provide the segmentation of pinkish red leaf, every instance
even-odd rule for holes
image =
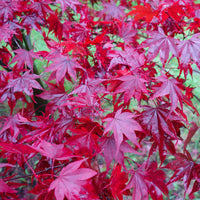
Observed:
[[[145,40],[141,45],[142,49],[143,48],[149,47],[147,57],[148,55],[149,60],[153,60],[159,53],[160,60],[164,65],[167,61],[169,57],[169,53],[171,52],[174,56],[178,56],[177,40],[173,38],[166,35],[162,29],[163,28],[158,27],[158,31],[149,31],[146,33],[152,37],[150,38]]]
[[[136,116],[132,113],[128,112],[122,112],[122,109],[120,109],[114,114],[116,115],[112,118],[113,117],[106,118],[105,117],[104,122],[108,122],[105,127],[104,134],[109,133],[107,132],[113,131],[114,136],[116,144],[117,149],[116,150],[116,154],[119,152],[120,146],[123,140],[123,135],[125,135],[131,142],[137,146],[139,146],[136,135],[135,134],[135,130],[138,131],[142,131],[142,129],[138,122],[132,118]]]
[[[65,144],[60,144],[50,143],[44,140],[40,140],[39,144],[37,143],[32,145],[31,147],[40,153],[44,156],[51,158],[55,160],[67,160],[75,156],[71,154],[73,153],[63,145]]]
[[[18,66],[17,68],[21,70],[27,67],[23,66],[26,65],[31,69],[32,73],[33,71],[33,59],[39,59],[40,57],[32,50],[28,51],[24,49],[18,49],[14,51],[16,54],[12,60],[11,64],[17,62],[17,66]]]
[[[88,178],[89,179],[93,177],[97,174],[97,172],[91,169],[81,167],[81,166],[85,160],[85,159],[77,161],[76,161],[69,164],[67,166],[62,169],[57,179],[52,182],[49,188],[49,191],[55,189],[55,194],[56,200],[62,200],[66,197],[69,199],[84,199],[86,200],[89,194],[88,194],[86,186],[84,189],[84,184],[85,186],[88,182]]]
[[[84,70],[80,65],[79,63],[74,60],[70,59],[69,57],[60,55],[61,56],[53,59],[53,63],[48,66],[45,71],[47,72],[54,71],[52,72],[56,73],[56,83],[57,83],[61,82],[64,78],[67,72],[69,76],[75,80],[76,80],[76,70],[74,69],[80,69]]]
[[[165,175],[163,171],[159,170],[157,170],[157,163],[155,162],[149,164],[149,163],[144,162],[136,171],[132,170],[131,173],[132,175],[130,180],[128,184],[125,189],[128,189],[133,188],[132,199],[133,200],[149,200],[149,194],[153,200],[163,200],[163,194],[167,196],[168,196],[168,190],[166,185],[165,184]]]
[[[1,178],[0,180],[0,194],[1,192],[4,193],[16,193],[17,191],[12,189],[12,188],[7,185]]]

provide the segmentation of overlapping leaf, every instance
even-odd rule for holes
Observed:
[[[114,136],[116,144],[117,149],[116,150],[116,154],[118,153],[123,140],[123,135],[125,135],[131,142],[137,146],[139,146],[135,132],[136,131],[142,131],[142,129],[138,122],[132,118],[136,116],[132,113],[128,112],[122,112],[122,109],[119,109],[115,114],[115,116],[113,117],[106,118],[103,120],[107,122],[104,132],[105,134],[110,131],[113,131]]]
[[[67,166],[62,169],[57,179],[52,182],[49,188],[49,191],[55,189],[55,194],[56,200],[62,200],[66,197],[69,199],[84,199],[86,200],[89,195],[86,186],[84,189],[84,187],[88,182],[87,180],[93,177],[98,173],[92,169],[80,167],[86,159],[82,160],[81,160],[73,162],[67,165]]]
[[[178,41],[175,39],[171,37],[166,35],[162,29],[163,28],[158,27],[158,31],[149,31],[146,33],[152,37],[150,38],[145,40],[141,45],[142,49],[143,48],[149,47],[147,56],[149,60],[153,60],[159,53],[159,55],[161,62],[165,64],[167,61],[169,57],[170,51],[174,56],[178,56],[178,50],[177,45]]]
[[[133,200],[149,200],[149,194],[153,200],[163,200],[163,194],[167,196],[168,196],[168,190],[166,185],[165,184],[165,175],[163,171],[159,170],[157,170],[157,163],[154,162],[150,164],[145,162],[135,171],[131,171],[132,176],[128,184],[125,189],[128,189],[133,188],[132,199]]]
[[[56,75],[56,81],[57,83],[61,82],[64,78],[66,74],[66,73],[70,76],[75,80],[76,80],[76,70],[74,69],[80,69],[84,70],[80,65],[79,63],[74,60],[69,58],[70,57],[59,55],[61,56],[53,59],[53,63],[48,66],[45,71],[48,72],[53,71]]]

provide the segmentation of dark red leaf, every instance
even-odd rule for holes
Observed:
[[[163,200],[163,194],[167,196],[168,196],[168,190],[166,185],[165,184],[165,175],[163,171],[159,170],[157,170],[157,163],[154,162],[150,164],[145,162],[135,171],[133,169],[131,172],[132,175],[130,180],[128,184],[125,189],[128,189],[133,188],[133,192],[132,199],[135,200],[149,200],[149,194],[153,200]]]

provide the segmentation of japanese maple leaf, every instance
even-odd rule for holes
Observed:
[[[55,14],[50,14],[50,15],[47,20],[49,24],[49,32],[53,31],[54,32],[56,37],[61,41],[63,34],[63,25],[60,21],[58,17],[58,15],[57,10]]]
[[[6,22],[8,19],[13,20],[14,13],[14,9],[13,9],[14,7],[12,5],[12,1],[1,1],[0,8],[0,17],[2,20],[2,21]]]
[[[76,129],[71,131],[76,135],[71,136],[68,140],[67,144],[71,146],[80,154],[82,152],[85,156],[87,151],[90,156],[95,154],[100,151],[99,145],[97,141],[99,137],[97,134],[95,134],[90,131],[90,132],[87,130],[83,128],[79,130]]]
[[[192,36],[190,39],[182,41],[180,41],[177,47],[179,47],[178,48],[180,63],[181,64],[186,66],[192,61],[199,64],[200,62],[199,58],[200,54],[199,47],[200,49],[200,34],[198,33],[193,35]]]
[[[73,157],[72,152],[68,149],[64,147],[64,144],[60,144],[50,143],[44,140],[40,140],[39,145],[36,141],[36,144],[31,145],[31,147],[40,153],[44,156],[49,157],[47,158],[52,158],[54,160],[66,160]]]
[[[80,65],[79,63],[74,60],[69,58],[68,56],[64,56],[60,55],[59,57],[53,59],[53,63],[51,64],[46,68],[45,72],[47,72],[54,71],[52,72],[56,73],[56,83],[58,83],[63,80],[67,72],[75,81],[76,79],[76,70],[74,69],[80,69],[84,70]]]
[[[173,176],[172,176],[168,182],[168,184],[170,184],[177,181],[177,180],[181,180],[183,179],[185,191],[185,195],[190,184],[192,179],[197,179],[195,180],[199,182],[199,177],[200,165],[199,165],[193,161],[192,160],[191,156],[188,151],[186,155],[185,155],[181,153],[175,154],[176,159],[165,166],[165,168],[173,170],[174,172]],[[196,185],[193,186],[196,187]]]
[[[18,114],[17,114],[13,116],[12,115],[6,118],[6,121],[5,121],[3,126],[1,130],[0,131],[0,136],[2,135],[6,135],[5,134],[9,129],[9,133],[12,137],[12,141],[15,142],[17,141],[17,138],[20,133],[20,125],[19,121]]]
[[[47,0],[43,0],[39,1],[34,1],[30,4],[30,8],[34,10],[34,12],[37,12],[39,16],[45,16],[46,18],[47,13],[50,14],[48,13],[53,13],[53,12],[49,6],[52,2]]]
[[[33,58],[37,59],[41,58],[32,50],[28,51],[24,49],[18,49],[14,51],[16,54],[12,60],[10,64],[17,62],[17,66],[18,66],[17,68],[21,70],[24,68],[24,65],[27,65],[31,70],[33,73]]]
[[[142,20],[140,19],[145,19],[145,21],[149,23],[150,22],[151,22],[153,18],[157,16],[159,12],[157,11],[152,10],[151,6],[148,4],[144,5],[138,5],[133,7],[133,11],[132,9],[128,14],[127,12],[127,16],[130,15],[134,15],[134,20],[137,21]]]
[[[105,88],[100,84],[107,79],[102,79],[98,78],[94,79],[88,78],[89,79],[85,80],[85,84],[80,85],[71,92],[70,94],[82,94],[86,93],[91,96],[91,95],[100,94],[98,93],[103,93],[105,90]]]
[[[69,31],[72,36],[73,40],[77,41],[78,42],[82,42],[84,43],[89,37],[90,33],[90,29],[88,28],[86,23],[73,23],[72,27],[74,27],[69,30],[71,31]]]
[[[184,87],[182,83],[178,82],[179,81],[174,78],[168,78],[167,76],[163,75],[156,78],[156,79],[162,82],[162,85],[159,87],[157,87],[151,99],[155,99],[155,98],[164,96],[169,95],[170,101],[171,101],[171,105],[170,112],[174,111],[176,108],[178,104],[179,101],[181,108],[183,108],[183,101],[189,105],[191,107],[196,110],[193,105],[192,102],[183,95],[182,91]]]
[[[25,154],[29,154],[37,152],[34,149],[27,145],[22,144],[18,144],[5,142],[0,142],[0,148],[6,151],[7,152],[15,154],[23,155],[24,156]]]
[[[55,110],[67,100],[69,95],[68,94],[65,90],[64,86],[61,84],[58,85],[46,82],[49,88],[49,90],[46,90],[39,95],[38,96],[43,99],[48,100],[50,100],[46,108],[46,112],[53,112]]]
[[[39,78],[40,76],[34,74],[30,74],[30,71],[27,71],[22,75],[17,78],[13,79],[10,80],[8,84],[4,89],[13,88],[13,92],[23,92],[25,93],[33,99],[33,88],[34,88],[38,89],[43,90],[43,89],[40,85],[35,79]]]
[[[113,160],[113,159],[125,168],[126,168],[124,164],[124,160],[125,158],[124,154],[127,153],[133,153],[139,155],[141,154],[138,152],[125,141],[122,141],[119,148],[119,152],[117,154],[117,147],[114,136],[112,135],[109,137],[104,137],[99,140],[100,142],[100,146],[102,150],[105,160],[107,168],[108,170],[110,165]]]
[[[76,11],[76,5],[81,5],[81,3],[77,0],[56,0],[56,3],[60,3],[62,11],[63,12],[65,12],[66,8],[69,7],[74,10]]]
[[[127,65],[130,66],[132,70],[134,70],[139,67],[143,65],[144,63],[144,56],[143,54],[139,54],[134,48],[127,46],[126,45],[124,51],[117,50],[113,52],[108,54],[108,56],[112,58],[112,59],[108,68],[108,70],[112,69],[115,66],[119,64]]]
[[[117,6],[115,2],[113,1],[109,1],[111,2],[105,3],[106,2],[102,3],[104,8],[101,12],[100,10],[100,17],[103,16],[105,16],[105,20],[110,20],[114,18],[116,19],[120,19],[125,16],[125,12],[124,11],[126,7],[122,6]]]
[[[125,24],[127,23],[122,23],[121,26],[117,26],[119,27],[119,31],[118,35],[127,43],[133,42],[132,41],[134,36],[136,35],[137,31],[132,29],[133,26],[132,23],[129,23]]]
[[[149,47],[147,56],[149,60],[152,60],[159,54],[160,59],[162,63],[166,63],[169,57],[169,55],[170,51],[173,55],[177,57],[178,55],[177,40],[169,36],[165,35],[164,30],[163,32],[162,28],[158,27],[158,31],[149,31],[146,33],[152,37],[150,38],[145,40],[141,45],[142,49],[143,48]]]
[[[119,80],[123,82],[118,86],[114,92],[117,93],[125,92],[124,93],[124,100],[126,104],[131,98],[131,97],[135,97],[138,101],[139,102],[140,102],[142,93],[146,93],[147,94],[148,92],[144,83],[147,82],[146,80],[142,78],[137,74],[133,75],[125,75],[121,77],[113,79],[115,80]]]
[[[31,13],[31,12],[29,13],[20,17],[22,18],[21,25],[22,25],[26,28],[28,35],[32,29],[32,28],[38,31],[40,31],[42,23],[43,24],[44,24],[44,20],[39,16],[38,16],[36,12]]]
[[[123,191],[126,186],[125,184],[128,182],[128,174],[126,172],[122,172],[122,168],[121,165],[117,164],[113,170],[110,178],[109,187],[111,190],[112,194],[115,200],[116,199],[123,200],[123,196],[122,194],[126,192],[123,192]]]
[[[18,192],[14,190],[10,187],[1,179],[0,180],[0,194],[1,192],[10,193],[15,193]],[[11,164],[5,163],[0,163],[0,168],[5,167],[14,167],[16,166]]]
[[[83,188],[88,182],[87,180],[93,177],[97,174],[97,172],[91,169],[82,167],[81,166],[85,160],[85,159],[77,161],[76,161],[69,164],[61,170],[61,171],[57,179],[52,182],[49,188],[49,191],[55,189],[55,194],[56,200],[63,200],[64,198],[65,197],[72,200],[79,199],[87,199],[87,198],[89,194],[87,191],[87,187]]]
[[[9,42],[12,37],[16,32],[12,30],[10,30],[10,25],[8,24],[2,24],[4,25],[0,25],[0,43],[3,39],[4,42]]]
[[[132,175],[130,180],[128,184],[125,189],[128,189],[133,188],[132,196],[132,200],[149,200],[149,193],[153,200],[163,200],[163,195],[164,193],[167,197],[168,195],[168,190],[166,185],[165,184],[165,175],[163,171],[159,170],[157,170],[157,164],[156,162],[148,163],[144,162],[137,170],[131,170],[130,172]]]
[[[128,112],[122,112],[122,108],[116,111],[114,118],[110,117],[106,118],[102,121],[107,122],[108,122],[105,127],[104,134],[105,134],[110,131],[113,131],[114,136],[116,144],[116,154],[118,153],[123,140],[123,135],[124,135],[134,144],[138,146],[139,146],[138,141],[137,143],[137,138],[135,134],[135,130],[138,131],[142,131],[142,129],[138,122],[132,118],[136,116],[132,113]]]
[[[154,144],[156,148],[157,144],[159,148],[159,153],[161,160],[162,163],[167,155],[164,152],[168,149],[172,152],[174,152],[174,150],[173,143],[172,142],[166,140],[177,140],[179,136],[179,134],[177,130],[176,129],[176,124],[179,124],[183,126],[181,118],[173,112],[169,115],[170,111],[167,106],[168,105],[160,105],[156,107],[155,108],[150,106],[144,106],[145,110],[139,115],[137,119],[138,119],[141,125],[148,135],[151,135],[156,144]]]
[[[0,180],[0,194],[1,192],[4,193],[16,193],[17,191],[12,189],[12,188],[7,185],[1,178]]]

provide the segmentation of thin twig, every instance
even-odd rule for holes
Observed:
[[[34,175],[34,173],[30,173],[32,174],[29,174],[21,176],[14,177],[9,179],[9,178],[6,179],[5,177],[4,181],[9,181],[18,179],[23,178],[27,178]],[[45,169],[38,172],[35,172],[36,175],[42,174],[43,172],[47,172],[47,171],[52,169],[52,167],[47,167],[49,168],[45,168]],[[55,166],[54,165],[53,169],[64,167],[67,165],[66,163],[61,165]]]

